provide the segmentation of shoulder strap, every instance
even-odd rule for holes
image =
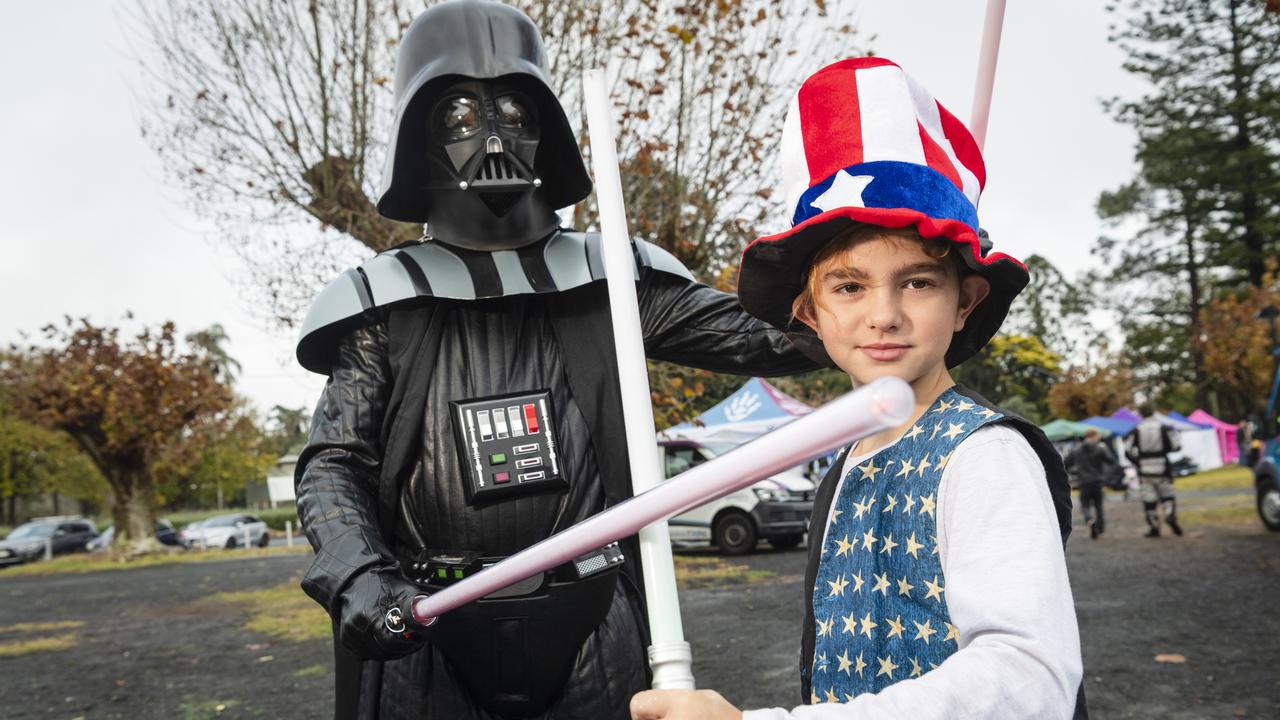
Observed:
[[[606,284],[597,283],[547,297],[553,329],[561,346],[567,379],[574,398],[593,433],[592,441],[609,506],[631,497],[631,489],[616,357]]]
[[[605,492],[606,504],[611,506],[632,497],[628,450],[625,438],[619,374],[614,347],[614,338],[606,283],[595,283],[547,297],[550,318],[562,351],[567,382],[590,430],[593,450]],[[623,575],[643,605],[644,595],[638,536],[632,536],[619,542],[629,561],[622,566]],[[647,617],[641,617],[645,638],[648,644]]]
[[[816,494],[808,531],[807,548],[807,557],[804,588],[806,593],[805,602],[806,612],[802,626],[802,641],[800,665],[802,703],[809,704],[811,697],[811,682],[809,660],[813,655],[815,626],[812,589],[816,581],[826,520],[835,496],[836,489],[849,449],[845,448],[836,458],[821,481]]]
[[[408,476],[416,459],[415,454],[424,419],[422,413],[434,366],[434,355],[441,341],[444,324],[435,322],[435,305],[429,305],[409,310],[397,310],[387,313],[388,354],[393,382],[392,391],[383,420],[381,440],[384,450],[379,483],[379,516],[381,533],[388,543],[393,542],[398,518],[398,506],[402,479]]]

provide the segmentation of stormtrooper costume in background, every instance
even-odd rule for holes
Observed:
[[[513,8],[485,0],[457,0],[429,8],[406,30],[399,53],[395,87],[397,106],[379,212],[392,219],[428,223],[427,238],[386,252],[339,277],[319,295],[304,324],[297,355],[306,368],[329,375],[296,474],[299,518],[317,556],[301,584],[332,616],[335,637],[338,718],[626,718],[629,696],[647,686],[646,628],[635,538],[616,551],[535,578],[450,613],[428,629],[413,622],[409,602],[433,581],[441,584],[529,546],[631,495],[613,341],[598,236],[561,230],[555,210],[586,198],[591,186],[571,128],[551,89],[542,42],[531,20]],[[675,258],[654,245],[636,242],[637,290],[648,357],[711,370],[763,375],[794,373],[815,368],[779,331],[744,314],[736,298],[699,284]],[[546,438],[546,442],[511,446],[517,455],[531,448],[554,451],[513,461],[505,452],[479,452],[478,437],[496,437]]]
[[[1125,453],[1137,467],[1140,483],[1139,496],[1143,504],[1145,518],[1149,527],[1146,537],[1159,538],[1161,533],[1161,508],[1165,522],[1176,535],[1181,536],[1183,532],[1176,515],[1176,498],[1173,485],[1173,470],[1168,454],[1182,450],[1177,431],[1165,426],[1148,412],[1144,412],[1145,418],[1134,427],[1124,438]]]

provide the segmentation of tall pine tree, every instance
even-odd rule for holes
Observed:
[[[1150,91],[1137,99],[1114,98],[1106,104],[1117,120],[1136,129],[1138,173],[1129,184],[1099,197],[1099,215],[1113,223],[1116,234],[1100,241],[1098,251],[1108,263],[1107,283],[1127,334],[1127,353],[1143,386],[1158,399],[1184,396],[1191,389],[1198,404],[1205,404],[1208,387],[1202,351],[1190,340],[1200,337],[1201,310],[1214,294],[1262,284],[1268,257],[1276,253],[1280,216],[1280,18],[1253,0],[1131,0],[1108,7],[1118,15],[1112,37],[1127,54],[1125,69],[1150,83]]]

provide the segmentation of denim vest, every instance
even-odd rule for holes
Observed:
[[[922,675],[937,666],[958,649],[960,637],[947,609],[945,580],[937,550],[937,493],[942,474],[957,446],[976,429],[1004,418],[1000,413],[952,389],[946,390],[900,440],[849,471],[838,491],[822,545],[812,597],[814,643],[812,656],[802,658],[802,672],[809,681],[811,702],[846,702],[863,693],[875,693],[898,681]],[[816,518],[810,534],[815,542],[820,520]]]

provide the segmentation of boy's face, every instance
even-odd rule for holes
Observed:
[[[817,274],[812,317],[798,317],[816,332],[833,361],[860,385],[885,376],[895,376],[910,383],[945,372],[945,357],[954,333],[962,328],[967,317],[991,289],[986,279],[972,274],[961,280],[951,259],[930,257],[921,241],[891,236],[872,236],[831,257],[811,270]]]

